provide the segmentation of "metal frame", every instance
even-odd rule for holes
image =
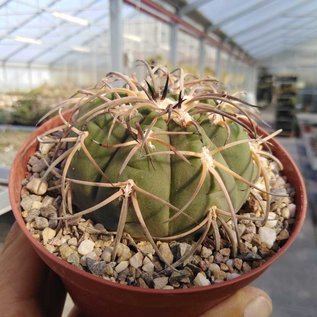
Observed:
[[[98,38],[105,34],[103,33],[109,32],[109,28],[107,28],[100,32],[94,35],[94,38],[91,38],[85,41],[80,44],[82,46],[84,46],[92,42]],[[50,66],[48,67],[53,67],[53,65],[54,65],[59,61],[71,54],[73,51],[70,50],[61,55],[57,58],[52,61],[48,64]],[[93,51],[92,54],[97,54],[97,52]]]
[[[296,45],[305,41],[309,39],[311,35],[316,35],[316,30],[313,31],[315,32],[310,32],[307,36],[299,38],[300,37],[295,38],[295,40],[291,42],[290,38],[280,39],[282,38],[275,38],[274,40],[264,43],[262,43],[262,45],[255,46],[251,48],[250,47],[250,52],[253,54],[257,55],[258,52],[266,51],[269,49],[275,50],[276,48],[280,48],[281,50],[284,46],[288,46],[288,44],[292,45]]]
[[[204,38],[200,38],[199,43],[199,73],[201,77],[203,77],[205,72],[206,60],[206,42]]]
[[[285,45],[284,41],[283,43],[279,43],[279,42],[277,43],[282,45],[274,46],[274,42],[273,44],[272,42],[270,46],[265,45],[264,47],[262,46],[258,47],[257,49],[253,50],[254,53],[258,55],[262,53],[263,52],[270,52],[270,50],[275,50],[277,48],[281,49],[279,50],[284,50]],[[280,41],[280,39],[276,39],[276,41]]]
[[[295,44],[293,43],[288,43],[290,44],[285,43],[285,41],[279,45],[278,46],[274,45],[276,41],[280,40],[280,38],[278,38],[271,42],[269,47],[267,47],[267,44],[269,43],[263,43],[265,44],[263,48],[263,45],[258,48],[258,49],[252,51],[254,52],[258,52],[260,49],[260,53],[261,51],[270,52],[270,49],[272,49],[272,51],[277,51],[282,50],[282,51],[287,48],[291,45]],[[316,30],[313,30],[313,32],[310,32],[306,37],[299,41],[296,41],[296,44],[299,44],[309,40],[316,35]]]
[[[177,60],[177,32],[181,29],[190,34],[199,38],[200,44],[199,54],[201,62],[199,66],[201,72],[203,72],[205,60],[204,46],[207,44],[217,47],[238,58],[242,59],[244,63],[252,63],[249,58],[237,52],[241,52],[240,46],[236,44],[227,36],[221,37],[221,31],[219,28],[236,21],[251,13],[257,14],[255,11],[271,5],[274,0],[260,0],[255,3],[250,3],[248,7],[228,16],[219,22],[213,25],[209,23],[209,29],[205,29],[209,21],[204,17],[200,24],[205,27],[204,31],[188,22],[183,17],[187,17],[198,23],[197,16],[203,16],[197,9],[214,0],[193,0],[189,2],[181,0],[173,1],[163,0],[179,9],[174,13],[160,5],[159,1],[145,0],[109,0],[110,6],[115,7],[127,3],[163,22],[171,25],[170,48],[170,59],[175,67]],[[239,30],[232,35],[233,38],[237,37],[242,39],[240,42],[250,54],[263,58],[264,52],[268,53],[277,52],[291,46],[280,42],[285,32],[285,38],[289,36],[288,30],[283,30],[289,23],[288,21],[275,24],[270,27],[262,27],[268,24],[278,17],[285,16],[291,14],[298,9],[305,8],[300,12],[307,12],[310,7],[315,7],[313,0],[301,0],[303,1],[287,4],[283,8],[275,7],[276,11],[272,10],[271,16],[257,21],[253,21],[252,25]],[[111,54],[115,68],[121,68],[119,59],[122,59],[122,39],[120,39],[120,18],[117,13],[122,9],[114,9],[115,14],[110,14],[112,28],[116,31],[111,33]],[[32,16],[28,17],[17,25],[6,30],[4,34],[0,37],[0,41],[9,36],[19,29],[27,26],[31,21],[45,12],[51,7],[63,0],[53,0],[44,7],[33,6],[35,10]],[[26,62],[29,66],[37,61],[39,57],[44,55],[55,47],[76,36],[82,31],[80,30],[62,38],[55,43],[44,47],[39,53],[35,55]],[[10,59],[31,45],[29,44],[21,44],[11,53],[6,56],[2,61],[3,65],[11,61]],[[66,23],[66,21],[61,21],[50,28],[40,31],[44,31],[36,39],[41,39]],[[306,24],[304,20],[302,23],[297,23],[298,30],[292,31],[292,34],[301,34],[302,26],[315,25],[316,21],[311,21]],[[81,9],[76,11],[77,14],[91,7],[101,0],[96,0],[91,2]],[[307,31],[303,40],[294,41],[294,44],[303,42],[309,39],[310,32]],[[59,60],[71,52],[69,49],[65,54],[55,59],[50,65],[54,65]],[[0,8],[7,6],[13,0],[7,0],[0,3]],[[211,31],[218,36],[220,36],[218,40],[208,34]],[[308,13],[310,16],[317,12],[314,8]],[[93,23],[102,20],[102,17],[94,19]],[[254,30],[251,35],[246,35],[250,29]]]
[[[0,10],[3,6],[4,7],[11,2],[11,0],[8,0],[4,1],[4,2],[0,4]]]
[[[170,61],[173,67],[176,67],[177,63],[177,56],[178,38],[178,32],[179,26],[176,22],[172,22],[170,25],[169,48],[170,46],[169,57]]]
[[[122,10],[123,0],[117,0],[109,2],[110,20],[110,24],[111,46],[111,59],[113,70],[118,71],[122,70],[123,57],[122,42]]]
[[[221,39],[216,39],[212,37],[206,32],[202,31],[189,23],[176,14],[173,13],[161,6],[151,0],[139,0],[139,4],[136,8],[143,9],[140,5],[141,4],[153,9],[169,18],[171,22],[175,22],[179,24],[183,29],[194,36],[201,37],[205,37],[207,42],[216,47],[221,46],[221,49],[225,50],[228,54],[232,54],[233,48],[234,48],[240,51],[244,51],[234,42],[230,40],[230,47],[223,45]],[[244,57],[242,61],[246,63],[254,64],[254,60],[245,52]],[[125,0],[125,2],[130,4],[136,6],[131,0]],[[150,14],[152,12],[147,12]],[[206,26],[209,27],[210,25]],[[242,57],[237,57],[240,58]]]
[[[259,52],[266,51],[264,50],[270,49],[274,49],[278,46],[275,45],[282,46],[284,46],[285,45],[284,40],[280,38],[277,38],[272,41],[267,42],[263,43],[262,44],[252,48],[250,51],[251,52],[256,55]]]
[[[201,74],[204,73],[206,56],[206,45],[208,44],[218,49],[221,60],[221,51],[228,53],[228,59],[234,58],[250,65],[254,65],[255,61],[251,60],[249,55],[243,52],[239,46],[233,40],[228,37],[221,37],[222,31],[212,32],[221,38],[217,39],[209,34],[210,30],[206,26],[211,26],[205,20],[200,24],[205,26],[203,31],[182,18],[182,16],[191,16],[197,14],[197,9],[213,0],[194,0],[186,5],[179,8],[175,14],[171,12],[155,2],[150,0],[109,0],[111,14],[110,15],[110,21],[112,32],[110,33],[111,41],[110,45],[112,62],[113,66],[116,70],[120,70],[122,67],[123,54],[122,49],[121,15],[123,2],[131,5],[142,11],[146,12],[162,22],[171,24],[170,49],[170,56],[172,63],[176,67],[177,59],[177,33],[180,29],[194,36],[199,38],[199,60],[200,58],[199,70]],[[46,47],[27,61],[28,67],[37,61],[39,57],[45,55],[55,47],[60,45],[74,37],[85,30],[85,26],[83,28],[65,36],[56,42]],[[25,26],[31,21],[45,12],[49,8],[62,0],[53,0],[45,8],[41,8],[31,17],[8,31],[4,36],[5,37],[14,32],[21,27]],[[3,59],[3,65],[5,65],[16,55],[31,45],[31,44],[23,44]],[[36,37],[37,39],[41,39],[66,23],[66,21],[61,21]],[[264,1],[254,5],[234,16],[230,16],[231,20],[241,17],[241,14],[247,14],[247,11],[251,11],[251,8],[260,7],[264,5]],[[69,50],[56,58],[48,64],[50,67],[73,51]],[[74,13],[77,14],[91,7],[101,0],[94,0]],[[221,66],[218,62],[215,66],[219,68],[217,72],[221,72]],[[2,7],[11,2],[8,0],[0,5]],[[93,23],[100,21],[104,18],[100,17],[94,20]],[[231,21],[222,21],[223,25]],[[104,30],[99,34],[103,34]]]
[[[31,44],[25,44],[23,45],[3,59],[3,62],[6,63],[14,56],[20,52],[24,49],[28,47]],[[64,21],[60,21],[57,25],[54,25],[50,30],[46,32],[41,34],[40,36],[36,37],[36,39],[41,39],[62,25],[66,24],[68,22]],[[96,3],[100,1],[98,0],[93,0],[95,1],[91,1],[89,4],[82,8],[77,11],[76,14],[82,12],[92,6]],[[57,2],[62,1],[60,0],[54,0],[51,5],[51,6]],[[47,11],[43,11],[43,9],[40,14]]]
[[[285,45],[281,47],[275,47],[274,49],[270,50],[265,50],[266,54],[264,55],[259,54],[259,59],[261,59],[268,58],[277,53],[281,53],[286,50],[293,45],[294,45],[294,43],[285,44]],[[296,42],[296,44],[300,44],[313,39],[316,35],[316,30],[314,34],[310,34],[310,36],[302,40],[303,41]]]
[[[256,3],[245,9],[234,14],[215,24],[211,26],[210,30],[212,31],[220,28],[229,23],[231,23],[235,20],[239,19],[244,16],[267,5],[273,1],[274,0],[263,0],[261,1]]]
[[[170,27],[170,60],[174,68],[177,63],[177,34],[179,29],[177,24],[173,21]],[[177,16],[182,17],[204,5],[212,1],[213,0],[196,0],[176,10]],[[204,75],[206,55],[206,51],[205,47],[206,45],[206,41],[205,36],[201,36],[199,40],[199,72],[202,77]],[[222,44],[217,47],[217,53],[216,57],[215,66],[217,76],[218,78],[220,74],[221,64],[221,49]],[[218,27],[211,26],[213,27],[205,27],[205,33],[207,34],[214,29],[218,29]],[[267,0],[262,0],[262,2],[267,2]],[[231,56],[230,52],[228,55]],[[256,5],[259,6],[259,4]]]
[[[40,9],[33,15],[29,18],[25,20],[16,26],[15,26],[12,28],[10,30],[0,37],[0,41],[6,38],[10,35],[17,30],[21,28],[39,16],[44,12],[46,12],[42,9]],[[50,7],[62,0],[53,0],[46,6],[49,7]],[[2,4],[1,4],[0,8],[4,6],[5,6],[11,2],[11,0],[7,1],[6,1]]]
[[[64,42],[72,38],[85,31],[87,29],[83,28],[82,29],[78,31],[78,30],[73,33],[66,36],[57,42],[53,43],[52,45],[48,46],[48,48],[42,51],[31,59],[27,61],[27,64],[31,64],[35,61],[40,57],[51,51],[56,45],[63,44],[63,42]],[[103,15],[99,17],[94,21],[98,22],[104,19],[106,17]],[[52,64],[52,62],[49,63]]]
[[[284,38],[282,34],[287,35],[287,31],[283,30],[282,31],[284,32],[278,32],[277,36],[276,33],[271,33],[271,36],[265,37],[266,40],[259,44],[257,44],[258,41],[253,42],[252,45],[248,46],[248,50],[252,52],[253,50],[258,48],[261,47],[274,44],[277,42],[275,41],[283,41],[283,42],[290,37],[285,36]],[[300,35],[301,34],[301,30],[300,28],[298,29],[292,33],[292,36]],[[317,21],[314,21],[315,24]]]
[[[252,28],[253,29],[261,27],[262,25],[266,25],[268,23],[272,21],[277,17],[291,11],[301,7],[306,3],[311,2],[311,0],[302,0],[302,1],[282,10],[274,13],[268,18],[260,21],[259,22],[245,28],[231,35],[233,37],[238,37],[247,32]]]
[[[81,46],[85,46],[90,43],[94,41],[98,37],[102,36],[105,32],[109,32],[109,27],[102,29],[102,31],[95,34],[89,39],[85,41],[80,44]],[[55,64],[60,60],[64,58],[70,54],[71,54],[72,50],[68,50],[68,51],[61,55],[57,58],[50,62],[49,65],[51,67]],[[133,13],[132,15],[127,17],[128,19],[133,16],[135,15]],[[102,16],[102,20],[104,17],[105,16]],[[93,52],[94,54],[97,52]]]
[[[252,50],[260,45],[265,44],[269,42],[275,41],[277,39],[281,40],[282,38],[283,40],[283,35],[287,36],[287,31],[283,29],[280,29],[275,32],[266,32],[266,34],[262,36],[260,35],[251,42],[251,41],[246,44],[246,47],[250,53]]]
[[[260,41],[265,37],[267,36],[279,34],[279,30],[285,32],[289,32],[289,29],[285,29],[283,28],[289,25],[289,21],[278,25],[273,25],[273,28],[270,28],[268,31],[267,29],[263,32],[262,33],[258,33],[252,37],[247,37],[247,39],[243,41],[241,41],[242,45],[252,42],[256,41]],[[295,30],[298,30],[299,28],[302,30],[301,26],[305,26],[310,25],[316,22],[316,20],[314,20],[307,24],[305,22],[297,26]],[[313,11],[317,13],[317,9]],[[277,32],[273,32],[276,30],[277,30]]]
[[[214,0],[195,0],[190,3],[186,5],[179,9],[178,15],[181,16],[187,15],[189,13],[194,10],[196,10],[200,7]]]
[[[221,67],[222,69],[221,59],[222,51],[220,47],[217,47],[216,53],[215,64],[215,76],[216,78],[220,78],[220,74],[222,70]]]

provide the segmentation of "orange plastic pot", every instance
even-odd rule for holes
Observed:
[[[299,170],[294,162],[284,148],[276,140],[271,140],[273,152],[284,165],[284,174],[296,191],[295,203],[297,207],[295,224],[288,240],[274,256],[269,259],[261,266],[237,278],[219,284],[203,287],[179,290],[165,290],[145,289],[113,283],[80,270],[48,252],[41,243],[34,239],[26,228],[21,215],[20,200],[21,182],[25,176],[28,159],[35,151],[38,144],[34,144],[28,148],[30,141],[47,130],[61,124],[60,118],[56,117],[47,122],[34,132],[18,152],[12,167],[9,183],[9,191],[12,208],[17,222],[37,253],[49,267],[59,275],[75,303],[85,316],[114,316],[123,317],[127,316],[152,317],[158,316],[171,317],[179,316],[188,317],[198,316],[233,294],[239,289],[249,284],[278,259],[291,245],[300,231],[305,217],[307,201],[304,183]],[[264,136],[268,134],[258,127],[258,133]]]

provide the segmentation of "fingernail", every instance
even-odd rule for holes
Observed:
[[[254,299],[250,302],[248,304],[245,308],[244,313],[244,317],[267,317],[271,316],[272,312],[272,306],[268,299],[262,296],[259,296]]]

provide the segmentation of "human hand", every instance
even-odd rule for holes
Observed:
[[[8,234],[2,251],[0,255],[0,316],[5,317],[56,317],[61,316],[66,296],[66,292],[62,283],[56,274],[45,265],[35,252],[25,236],[16,223],[15,223]]]
[[[47,267],[37,255],[16,223],[12,227],[6,239],[4,247],[0,255],[0,316],[5,317],[61,317],[66,295],[66,291],[58,276]],[[266,293],[259,289],[251,287],[247,287],[238,291],[231,297],[199,317],[270,317],[272,310],[272,305],[271,300]],[[81,315],[76,306],[68,317],[80,317]]]

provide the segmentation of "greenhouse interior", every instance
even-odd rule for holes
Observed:
[[[12,165],[18,151],[30,135],[39,127],[46,113],[58,114],[59,105],[65,100],[82,92],[88,96],[100,83],[104,83],[109,73],[130,75],[132,82],[146,77],[147,67],[153,70],[157,64],[170,71],[171,77],[180,69],[198,83],[202,77],[220,86],[222,99],[231,94],[229,101],[237,97],[239,114],[250,113],[243,110],[245,105],[252,105],[250,112],[257,118],[257,124],[269,133],[278,132],[276,138],[296,163],[304,180],[307,192],[308,208],[304,224],[295,242],[282,258],[250,285],[264,291],[271,298],[273,305],[272,316],[281,317],[291,316],[316,317],[317,303],[317,104],[317,0],[256,0],[252,1],[230,0],[82,0],[75,1],[56,0],[0,0],[0,217],[0,250],[4,249],[6,237],[15,220],[9,198],[9,177]],[[61,316],[67,317],[74,304],[68,294],[67,299]],[[223,120],[235,120],[236,115],[229,114],[224,118],[222,110],[215,110]],[[179,108],[188,96],[180,94]],[[151,85],[148,81],[148,88],[155,100]],[[129,80],[120,87],[129,88]],[[249,316],[270,316],[260,313]],[[139,316],[137,311],[130,316]],[[222,104],[220,98],[215,104]]]

